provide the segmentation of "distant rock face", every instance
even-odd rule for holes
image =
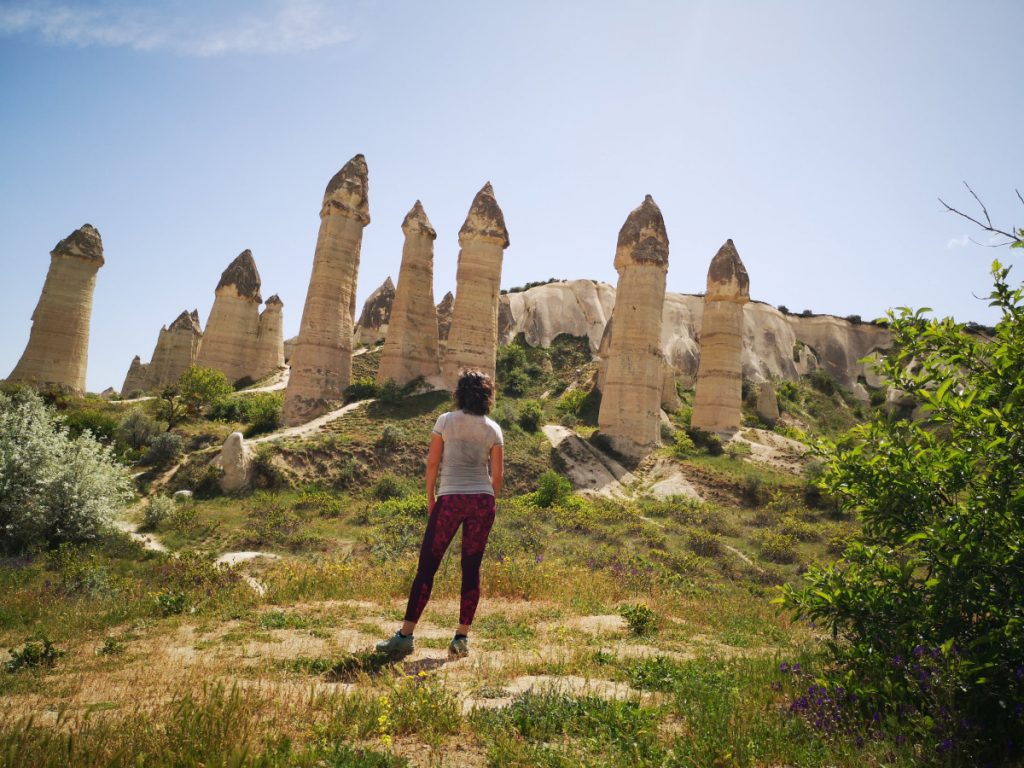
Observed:
[[[137,356],[133,360],[121,390],[121,395],[126,396],[140,392],[155,390],[176,383],[183,372],[195,364],[202,335],[197,311],[190,312],[184,311],[168,326],[161,328],[150,363],[142,364]]]
[[[453,293],[448,291],[437,306],[438,330],[438,336],[439,340],[446,342],[450,331],[452,312],[454,304],[454,297]]]
[[[284,366],[283,311],[283,302],[276,294],[267,299],[264,311],[260,313],[255,356],[255,369],[261,373],[252,378],[256,380]]]
[[[258,378],[259,372],[255,370],[255,353],[259,329],[260,279],[251,251],[246,250],[237,256],[223,273],[215,292],[215,299],[199,349],[196,360],[198,366],[220,370],[232,382],[247,377]]]
[[[355,329],[353,342],[355,347],[369,346],[383,340],[388,333],[389,325],[396,294],[395,286],[389,275],[384,282],[368,297],[364,305]]]
[[[447,387],[454,388],[462,369],[477,369],[494,378],[497,343],[498,304],[503,254],[510,243],[502,212],[496,201],[492,187],[489,181],[477,194],[459,234],[460,249],[457,272],[457,287],[443,365],[443,376]]]
[[[340,400],[351,379],[354,305],[363,230],[370,221],[368,206],[368,173],[364,156],[356,155],[331,179],[325,191],[321,212],[321,224],[298,339],[290,360],[291,370],[285,398],[282,421],[289,426],[300,424],[326,412],[331,402]]]
[[[29,341],[19,361],[7,381],[28,383],[38,386],[53,386],[75,394],[83,394],[85,390],[92,303],[97,271],[104,263],[102,242],[99,232],[88,223],[57,244],[51,252],[51,262],[38,303],[33,314]]]
[[[402,386],[418,377],[437,382],[440,374],[438,328],[438,314],[433,295],[433,246],[436,234],[418,199],[403,221],[402,227],[405,237],[398,287],[394,299],[377,375],[378,385],[391,379]]]
[[[640,206],[631,213],[620,231],[615,256],[615,266],[619,275],[598,422],[601,433],[607,437],[613,449],[624,455],[638,458],[660,444],[660,417],[665,368],[665,362],[660,347],[669,245],[662,214],[649,194]]]
[[[700,343],[700,355],[691,423],[692,427],[713,432],[721,432],[738,429],[742,422],[742,361],[744,328],[743,305],[749,301],[749,277],[730,238],[720,249],[712,260],[708,274]]]
[[[770,380],[793,380],[820,367],[828,371],[843,388],[853,391],[860,376],[874,387],[882,382],[860,359],[891,346],[891,335],[887,328],[866,323],[856,325],[835,316],[804,317],[783,314],[772,306],[757,300],[743,305],[743,336],[742,367],[743,377],[757,383]],[[592,353],[604,355],[601,351],[601,333],[580,331],[600,325],[601,311],[609,320],[616,293],[612,286],[587,280],[577,280],[550,284],[501,297],[510,312],[502,329],[500,343],[507,344],[522,332],[530,344],[546,345],[561,333],[589,336]],[[666,293],[663,313],[661,349],[684,386],[693,387],[700,357],[698,340],[704,313],[704,297],[690,294]],[[602,308],[599,312],[593,301],[595,293]]]
[[[244,440],[242,433],[236,431],[229,435],[222,447],[220,459],[224,473],[220,482],[222,491],[229,493],[241,490],[248,486],[251,463],[250,451]]]

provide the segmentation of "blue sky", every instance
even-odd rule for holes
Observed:
[[[371,224],[365,231],[358,291],[360,303],[388,275],[397,276],[402,244],[401,219],[419,198],[436,228],[435,295],[454,288],[458,231],[475,191],[491,180],[511,234],[501,282],[506,287],[551,277],[614,280],[615,235],[629,211],[650,192],[664,213],[670,240],[669,291],[702,291],[709,261],[724,240],[732,237],[750,273],[752,297],[792,309],[876,317],[894,305],[928,306],[961,319],[993,320],[984,301],[992,257],[1019,263],[1009,252],[986,249],[984,233],[944,212],[936,197],[971,210],[968,180],[999,225],[1024,225],[1014,188],[1024,188],[1024,62],[1015,39],[1024,22],[1020,0],[961,2],[542,2],[492,3],[277,0],[142,3],[0,0],[0,264],[4,282],[0,376],[12,370],[28,338],[31,317],[55,242],[86,221],[101,230],[107,263],[99,274],[94,304],[88,383],[91,390],[120,385],[133,354],[149,359],[160,326],[196,306],[205,324],[220,273],[242,249],[252,249],[263,279],[263,296],[282,295],[287,336],[297,332],[313,257],[323,187],[346,160],[362,151],[369,165]]]

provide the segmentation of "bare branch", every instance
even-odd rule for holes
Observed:
[[[990,217],[986,208],[980,199],[967,183],[965,180],[963,184],[978,203],[984,215],[988,225],[987,229],[992,230],[992,225]]]
[[[1008,232],[997,228],[993,225],[987,209],[978,196],[965,181],[964,185],[980,207],[984,217],[984,222],[953,207],[940,198],[938,200],[948,212],[953,213],[973,223],[981,229],[1006,238],[1008,242],[1003,243],[987,244],[977,243],[973,238],[969,238],[972,243],[989,247],[1000,247],[1014,243],[1024,242],[1020,237],[1012,231]],[[1024,198],[1019,190],[1015,190],[1018,198],[1024,204]]]

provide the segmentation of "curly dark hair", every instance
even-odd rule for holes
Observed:
[[[463,370],[460,375],[454,394],[455,401],[459,409],[467,413],[477,415],[485,415],[489,413],[494,399],[494,386],[490,376],[480,370]]]

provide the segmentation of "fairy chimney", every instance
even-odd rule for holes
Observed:
[[[384,282],[375,290],[370,295],[364,303],[363,308],[356,326],[353,343],[355,347],[370,346],[385,338],[389,331],[389,325],[396,293],[395,286],[389,275]]]
[[[438,322],[438,339],[446,344],[449,335],[451,324],[452,312],[454,304],[454,294],[449,290],[436,307]]]
[[[128,397],[138,393],[146,392],[150,389],[148,365],[142,363],[140,358],[137,354],[133,359],[131,363],[120,392],[121,397]]]
[[[79,395],[85,392],[91,310],[97,271],[104,263],[102,242],[99,232],[89,224],[85,224],[56,245],[50,253],[51,262],[38,303],[32,316],[32,324],[28,344],[7,381],[28,383],[38,386],[52,386]]]
[[[402,226],[405,237],[398,285],[391,310],[387,336],[382,352],[377,377],[378,385],[390,380],[402,385],[418,377],[437,380],[440,372],[438,346],[438,315],[433,296],[433,247],[436,233],[418,199],[403,221]]]
[[[190,313],[184,310],[167,328],[161,330],[149,366],[149,388],[158,388],[174,384],[182,374],[195,364],[199,348],[203,335],[199,325],[197,312]]]
[[[362,154],[352,158],[331,180],[326,188],[321,211],[321,222],[311,275],[297,341],[290,361],[291,371],[284,404],[283,421],[287,426],[303,423],[325,412],[332,401],[339,401],[350,382],[352,365],[353,311],[363,229],[369,222],[367,165]]]
[[[631,212],[619,233],[614,264],[619,274],[599,417],[599,428],[615,451],[629,457],[639,458],[660,444],[660,411],[665,374],[665,364],[660,345],[669,245],[662,214],[649,194],[640,206]]]
[[[254,380],[261,378],[284,366],[283,311],[283,303],[278,295],[274,294],[265,301],[265,308],[259,317],[258,331],[254,364]]]
[[[458,260],[456,293],[444,361],[444,380],[448,388],[454,388],[461,370],[470,368],[482,371],[494,378],[497,343],[498,308],[503,251],[510,243],[502,212],[496,201],[492,187],[489,181],[474,198],[468,215],[459,233],[460,252]]]
[[[215,298],[199,348],[196,360],[197,366],[220,370],[232,383],[247,377],[253,377],[253,359],[259,328],[259,308],[262,301],[260,294],[261,282],[251,251],[247,249],[238,255],[223,273],[215,291]]]
[[[731,239],[720,248],[712,260],[708,274],[700,341],[700,353],[691,423],[692,427],[712,432],[725,433],[738,429],[742,420],[742,361],[744,322],[743,307],[749,300],[749,276]]]

